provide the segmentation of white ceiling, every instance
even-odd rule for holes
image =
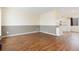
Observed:
[[[19,8],[19,9],[27,11],[33,13],[39,13],[39,14],[49,11],[57,10],[68,13],[77,12],[79,12],[79,7],[21,7],[23,8]]]
[[[21,11],[21,10],[27,12],[34,14],[40,14],[50,11],[57,10],[63,13],[67,14],[71,14],[75,13],[79,14],[79,7],[8,7],[9,8],[13,9],[17,9]],[[7,8],[7,7],[6,7],[6,8]]]
[[[16,7],[15,9],[17,9],[21,11],[22,11],[34,14],[40,14],[53,10],[55,8],[45,7]],[[14,8],[12,7],[13,10]]]

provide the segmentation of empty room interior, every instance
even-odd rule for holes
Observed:
[[[0,10],[0,39],[1,37],[0,42],[0,51],[79,51],[79,8],[77,7],[1,7]]]

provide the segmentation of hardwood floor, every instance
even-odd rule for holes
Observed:
[[[79,33],[66,33],[62,36],[61,37],[57,37],[52,35],[50,35],[43,33],[39,32],[37,33],[36,33],[25,35],[16,36],[12,37],[4,38],[1,40],[2,44],[2,51],[66,51],[79,50]]]

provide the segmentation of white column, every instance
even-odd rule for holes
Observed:
[[[56,35],[59,36],[63,35],[63,31],[61,26],[58,26],[56,29]]]

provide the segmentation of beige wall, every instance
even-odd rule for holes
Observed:
[[[26,9],[17,8],[13,8],[9,7],[11,8],[2,8],[2,24],[1,22],[2,26],[9,26],[22,25],[53,25],[51,26],[55,25],[53,26],[58,26],[59,24],[60,19],[62,21],[62,25],[64,25],[59,29],[62,29],[62,31],[70,31],[72,28],[72,30],[75,29],[77,31],[79,31],[77,28],[79,27],[75,27],[71,28],[70,26],[70,22],[69,17],[73,16],[74,17],[78,17],[79,13],[74,13],[76,14],[72,13],[68,13],[68,11],[65,10],[63,11],[61,10],[55,10],[49,11],[39,15],[39,14],[32,13],[30,12],[26,12]],[[66,11],[67,12],[63,12],[65,11]],[[65,28],[64,26],[65,24]]]
[[[59,27],[59,32],[61,33],[65,31],[72,31],[79,32],[79,26],[75,26],[71,27],[70,24],[70,17],[78,17],[79,14],[73,14],[75,13],[68,14],[70,13],[63,12],[59,10],[53,10],[51,11],[50,11],[40,15],[40,25],[57,25],[55,26],[59,25],[59,21],[61,20],[62,21],[62,25],[63,26]],[[52,29],[52,31],[53,31],[53,30]]]
[[[70,26],[70,21],[68,16],[64,16],[66,15],[64,13],[59,11],[60,10],[53,10],[51,11],[50,11],[46,13],[40,15],[40,25],[59,25],[59,21],[61,20],[62,21],[62,25],[69,26]]]
[[[39,16],[38,15],[32,14],[27,12],[22,9],[22,10],[18,8],[2,8],[2,26],[6,26],[9,25],[7,26],[18,25],[38,25],[37,21],[38,23],[39,21],[38,22]]]
[[[56,17],[56,11],[50,11],[41,15],[40,16],[40,25],[57,25],[56,22],[57,18]]]
[[[55,10],[49,11],[40,15],[34,14],[32,14],[28,12],[24,11],[26,9],[22,10],[24,9],[20,10],[20,8],[13,8],[9,7],[11,8],[2,8],[3,12],[2,10],[2,25],[10,25],[8,26],[15,25],[59,25],[59,22],[61,19],[64,24],[65,22],[65,25],[69,25],[70,23],[69,24],[69,19],[66,17],[68,17],[66,13],[65,15],[65,13],[58,10]]]

